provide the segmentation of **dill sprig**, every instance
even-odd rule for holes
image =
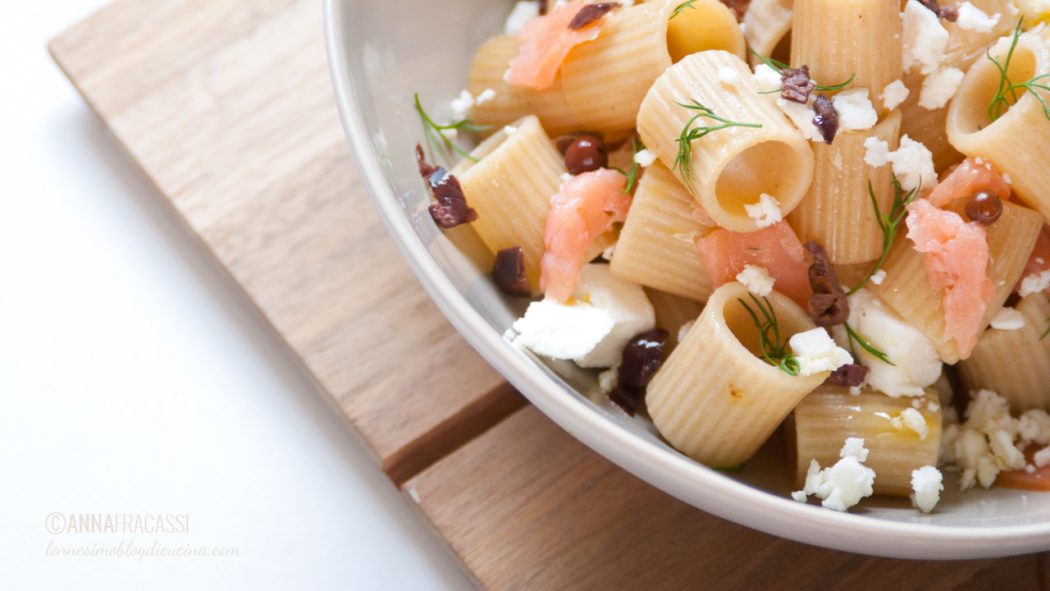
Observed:
[[[679,148],[673,169],[679,171],[683,178],[687,179],[691,176],[692,142],[702,138],[714,132],[732,127],[762,128],[762,124],[730,121],[718,115],[711,109],[703,105],[694,99],[690,99],[692,104],[678,103],[678,105],[692,111],[697,111],[696,115],[692,116],[682,130],[678,139]],[[716,125],[704,125],[693,127],[695,123],[703,119],[709,119],[718,123]]]
[[[646,149],[645,145],[635,137],[632,137],[632,155],[631,166],[625,175],[627,178],[627,184],[625,189],[625,193],[632,193],[637,182],[640,170],[640,167],[635,158],[640,151]]]
[[[489,126],[480,126],[475,124],[468,118],[446,124],[438,124],[429,116],[423,107],[418,93],[414,94],[414,106],[420,117],[432,160],[440,154],[448,166],[452,164],[452,155],[456,154],[476,162],[478,160],[471,156],[469,151],[465,150],[450,139],[444,132],[451,130],[469,132],[481,132],[489,128]]]
[[[918,197],[918,187],[905,193],[898,179],[894,173],[892,180],[894,191],[894,199],[889,212],[883,213],[880,208],[870,179],[868,185],[868,192],[875,214],[876,219],[882,233],[882,253],[871,270],[860,284],[852,288],[847,295],[852,295],[867,284],[873,276],[881,269],[887,258],[895,240],[899,226],[906,215],[906,207]]]
[[[1040,337],[1040,341],[1044,339],[1048,336],[1050,336],[1050,317],[1049,317],[1045,320],[1048,324],[1046,330],[1042,333]]]
[[[675,7],[669,18],[670,21],[679,15],[687,9],[694,9],[695,11],[695,6],[693,6],[697,0],[686,0]]]
[[[1035,76],[1026,82],[1014,83],[1009,79],[1008,73],[1013,56],[1021,34],[1023,21],[1023,15],[1018,21],[1013,33],[1011,43],[1004,62],[992,57],[990,50],[986,50],[986,56],[996,67],[1001,75],[996,92],[988,108],[988,116],[991,121],[995,121],[1000,117],[1014,104],[1019,100],[1018,90],[1022,96],[1026,92],[1031,93],[1041,104],[1045,117],[1050,121],[1050,106],[1038,90],[1050,92],[1050,73]]]
[[[760,299],[753,294],[748,295],[758,309],[761,317],[742,299],[737,299],[751,317],[758,331],[759,343],[762,355],[766,362],[791,376],[798,376],[800,372],[800,365],[798,359],[786,349],[785,344],[781,339],[780,327],[774,308],[766,296]]]
[[[895,367],[895,364],[889,360],[887,355],[873,346],[853,329],[847,322],[843,324],[850,342],[851,351],[853,348],[853,343],[857,344],[866,351],[885,363]]]
[[[763,56],[754,50],[749,48],[749,52],[778,74],[783,75],[783,71],[789,68],[789,65],[768,56]],[[843,82],[833,85],[827,85],[817,84],[814,89],[819,92],[835,92],[843,89],[849,86],[855,79],[855,74],[851,74],[848,79]],[[778,90],[764,91],[758,94],[770,94],[782,91]]]

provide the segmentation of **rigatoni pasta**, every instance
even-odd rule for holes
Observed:
[[[813,149],[815,160],[814,179],[805,198],[788,218],[802,240],[814,240],[822,244],[834,264],[846,265],[876,260],[882,252],[883,235],[878,219],[878,211],[889,211],[893,203],[894,191],[890,170],[886,167],[875,168],[865,162],[866,140],[873,138],[886,142],[890,149],[897,149],[901,115],[895,111],[869,131],[847,132],[840,133],[832,144],[816,144]],[[878,207],[877,212],[872,202],[872,196]]]
[[[941,436],[941,408],[936,392],[931,391],[921,398],[893,398],[871,390],[852,395],[847,387],[824,385],[805,397],[793,412],[793,435],[788,442],[796,458],[796,484],[802,486],[811,460],[816,460],[822,466],[833,465],[839,457],[840,448],[848,437],[862,438],[869,453],[865,465],[876,472],[874,486],[876,494],[907,497],[913,492],[911,482],[912,472],[922,466],[936,466]]]
[[[472,108],[471,116],[475,123],[490,127],[495,131],[527,115],[536,115],[547,133],[556,136],[582,128],[581,122],[567,102],[560,79],[549,89],[539,90],[514,86],[504,81],[509,61],[518,51],[519,44],[516,37],[508,35],[497,35],[488,40],[477,50],[469,74],[468,90],[476,97],[490,92],[492,97],[481,101]]]
[[[703,266],[695,242],[713,228],[708,221],[697,218],[697,203],[665,166],[657,163],[648,168],[640,182],[611,261],[611,271],[616,276],[642,285],[699,301],[705,301],[713,289],[711,278]]]
[[[805,395],[813,390],[826,378],[826,373],[807,376],[790,376],[757,357],[761,350],[758,334],[741,302],[748,301],[748,289],[741,284],[729,283],[715,291],[698,319],[649,385],[646,401],[652,420],[662,434],[678,449],[707,465],[726,468],[736,466],[750,458]],[[806,313],[788,298],[774,292],[769,299],[786,333],[798,333],[815,327]]]
[[[514,123],[513,130],[502,129],[479,145],[470,155],[476,162],[467,158],[452,171],[460,180],[465,194],[470,196],[470,204],[478,213],[478,220],[471,225],[492,252],[517,246],[523,249],[525,274],[534,293],[539,291],[539,266],[544,250],[544,228],[552,196],[558,192],[562,175],[566,174],[564,164],[536,117],[531,115]]]
[[[711,218],[721,226],[734,231],[746,232],[758,229],[757,221],[749,215],[745,206],[759,204],[763,195],[776,199],[781,215],[785,215],[795,208],[808,190],[813,174],[813,154],[808,144],[773,105],[760,94],[745,63],[737,57],[723,51],[708,51],[692,55],[671,67],[652,85],[638,113],[638,131],[643,141],[675,174],[690,191]],[[695,126],[718,126],[719,121],[705,117],[705,108],[722,119],[745,124],[733,126],[690,142],[688,159],[682,154],[682,131]],[[730,72],[734,81],[731,85],[720,81],[719,71]]]
[[[762,62],[759,56],[768,56],[781,61],[790,61],[790,34],[793,18],[793,0],[752,0],[743,21],[744,34],[748,45],[754,52],[749,58],[753,66]],[[782,49],[782,44],[787,41],[787,47]]]
[[[1036,293],[1023,298],[1016,307],[1023,320],[1023,326],[1010,326],[1003,329],[990,329],[981,336],[970,358],[961,362],[959,366],[966,385],[973,390],[992,389],[1009,402],[1012,409],[1019,413],[1028,409],[1050,409],[1050,338],[1046,337],[1050,319],[1050,303],[1045,293]]]

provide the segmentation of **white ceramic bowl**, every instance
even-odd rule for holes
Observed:
[[[954,559],[1002,556],[1050,549],[1050,494],[1005,490],[955,493],[955,480],[947,480],[944,498],[933,515],[921,515],[905,501],[870,499],[847,514],[795,502],[787,496],[792,484],[775,440],[739,474],[724,474],[696,463],[665,444],[644,421],[629,418],[593,393],[593,376],[543,363],[513,346],[502,336],[520,312],[520,305],[505,299],[469,258],[444,238],[425,211],[429,199],[416,171],[412,149],[422,138],[418,119],[412,108],[412,96],[417,90],[436,114],[463,88],[473,50],[488,36],[498,32],[512,0],[430,0],[426,1],[326,0],[326,39],[334,87],[345,130],[372,198],[391,234],[433,300],[475,349],[544,413],[578,439],[617,464],[655,486],[696,507],[747,526],[798,541],[855,552],[903,558]]]

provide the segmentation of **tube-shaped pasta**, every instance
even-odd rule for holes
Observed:
[[[793,0],[752,0],[743,20],[743,26],[747,43],[753,51],[763,56],[768,56],[785,62],[789,61],[789,55],[778,55],[778,47],[787,37],[791,30],[793,18]],[[762,63],[760,59],[753,55],[749,58],[753,66]],[[789,54],[791,48],[785,48],[784,54]]]
[[[758,203],[763,193],[778,200],[781,212],[786,215],[798,205],[808,189],[813,176],[814,158],[809,144],[767,97],[759,94],[747,64],[732,54],[721,51],[704,51],[690,56],[668,69],[649,90],[638,115],[638,131],[644,143],[668,165],[718,225],[737,232],[750,232],[758,229],[757,221],[749,216],[745,206]],[[702,112],[682,105],[693,105],[694,101],[730,122],[757,124],[761,128],[734,126],[714,131],[689,143],[690,159],[680,159],[680,138],[692,119],[693,130],[703,126],[719,126],[718,121],[702,116]],[[732,70],[736,78],[730,85],[720,81],[719,70],[724,74]]]
[[[494,253],[501,249],[520,246],[523,251],[526,273],[530,287],[535,292],[539,291],[539,264],[544,251],[544,230],[552,196],[558,193],[562,175],[566,173],[562,157],[554,147],[535,116],[528,116],[514,123],[515,131],[501,130],[482,142],[470,155],[477,161],[465,159],[452,171],[459,179],[468,202],[478,213],[478,218],[471,225],[488,248]]]
[[[941,415],[937,392],[929,391],[923,398],[893,398],[878,392],[866,391],[858,395],[851,395],[848,388],[826,384],[804,398],[794,412],[794,440],[788,442],[797,456],[796,482],[801,487],[811,461],[815,459],[823,468],[838,462],[840,450],[847,437],[862,438],[869,453],[865,465],[875,471],[874,492],[881,495],[907,496],[912,493],[911,474],[913,470],[929,465],[936,466],[941,435]],[[919,400],[918,412],[925,418],[927,433],[924,439],[915,431],[893,423],[907,409],[912,409],[914,400]]]
[[[948,140],[946,125],[948,106],[933,110],[924,109],[919,103],[924,76],[917,71],[905,75],[902,80],[909,91],[909,95],[899,108],[902,114],[901,135],[905,135],[925,145],[932,153],[935,170],[942,171],[963,160],[964,156],[953,147]]]
[[[703,306],[700,302],[658,290],[647,288],[645,291],[654,309],[656,317],[656,326],[668,331],[669,337],[667,342],[670,347],[669,351],[678,344],[678,334],[683,325],[695,321],[702,311]]]
[[[966,75],[949,109],[946,132],[952,145],[966,156],[985,158],[1012,178],[1012,188],[1022,200],[1050,219],[1050,167],[1045,165],[1050,159],[1050,121],[1039,99],[1029,92],[1018,92],[1019,99],[1014,102],[1012,94],[1006,93],[1012,105],[993,122],[989,116],[989,107],[998,90],[1001,77],[997,66],[987,58],[976,62]],[[1042,40],[1030,34],[1021,36],[1007,71],[1010,80],[1015,83],[1026,81],[1036,76],[1050,73],[1050,51]],[[1003,39],[989,51],[1003,63],[1010,44],[1010,39]],[[1050,101],[1050,93],[1038,90],[1041,99]]]
[[[469,76],[468,90],[476,97],[490,89],[496,93],[492,98],[473,107],[471,111],[471,117],[475,123],[500,128],[530,114],[536,115],[547,132],[555,136],[582,129],[582,125],[567,102],[560,79],[550,88],[540,91],[508,84],[504,79],[510,60],[517,54],[519,42],[516,36],[498,35],[487,40],[477,51],[473,60]]]
[[[965,71],[977,59],[983,56],[986,49],[998,39],[1010,33],[1016,24],[1019,13],[1012,0],[969,0],[972,5],[991,17],[998,14],[999,18],[987,31],[963,28],[959,24],[946,21],[941,22],[949,33],[949,43],[945,51],[945,57],[941,64],[942,68],[954,67]]]
[[[1043,338],[1050,318],[1050,302],[1044,292],[1028,295],[1016,307],[1024,316],[1025,326],[1016,330],[988,329],[980,338],[971,357],[960,363],[960,369],[967,388],[974,390],[985,388],[992,389],[1009,401],[1013,412],[1019,412],[1034,408],[1050,409],[1050,338]]]
[[[852,87],[867,88],[873,96],[878,95],[886,85],[900,78],[902,73],[902,21],[898,3],[890,0],[857,0],[846,2],[839,0],[795,0],[792,33],[791,62],[793,66],[808,65],[812,78],[828,85],[842,83],[854,75]],[[874,101],[878,111],[885,112],[880,101]]]
[[[713,288],[711,279],[701,261],[695,242],[713,228],[701,222],[695,214],[697,203],[666,167],[658,162],[647,168],[638,186],[612,258],[611,272],[620,278],[698,301],[706,300]]]
[[[612,11],[605,19],[598,38],[573,49],[560,69],[567,100],[586,129],[597,131],[614,131],[634,128],[640,105],[651,85],[681,54],[710,49],[725,49],[743,57],[745,48],[743,36],[731,12],[717,0],[700,0],[681,10],[673,23],[669,19],[680,2],[673,0],[656,0]]]
[[[926,273],[923,255],[915,250],[913,244],[902,236],[893,247],[884,266],[886,277],[880,285],[869,284],[868,288],[896,312],[923,333],[934,345],[943,361],[952,365],[961,359],[959,343],[945,334],[945,322],[941,291],[933,289]],[[986,229],[990,257],[987,273],[995,288],[994,296],[988,306],[983,323],[984,328],[1000,310],[1020,277],[1043,224],[1042,217],[1030,209],[1006,202],[1000,219]]]
[[[816,163],[813,182],[806,197],[792,213],[789,219],[801,240],[815,240],[824,246],[832,262],[836,264],[850,264],[871,261],[879,257],[882,251],[883,233],[869,194],[869,187],[879,206],[879,211],[888,212],[893,201],[894,192],[890,167],[873,168],[866,163],[864,141],[872,136],[887,142],[892,150],[896,150],[901,119],[900,111],[895,111],[870,130],[838,133],[833,144],[814,144],[813,150]]]
[[[599,38],[574,48],[561,67],[562,81],[567,100],[586,128],[593,131],[606,131],[632,128],[641,102],[652,83],[672,62],[669,52],[666,33],[670,15],[674,8],[674,2],[659,0],[615,10],[604,17]]]
[[[827,378],[827,372],[808,376],[791,376],[760,358],[758,332],[752,319],[738,299],[750,302],[747,290],[743,285],[733,282],[719,287],[713,294],[696,322],[648,386],[646,401],[650,415],[659,432],[676,448],[706,465],[717,467],[733,467],[749,459],[768,438],[802,398]],[[807,313],[785,296],[774,291],[768,299],[776,313],[783,338],[815,327]]]

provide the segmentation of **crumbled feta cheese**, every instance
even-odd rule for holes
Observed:
[[[813,120],[815,116],[814,112],[809,106],[800,104],[793,101],[788,101],[782,98],[776,98],[776,105],[787,115],[804,139],[816,142],[823,142],[823,138],[818,128],[814,125]]]
[[[641,286],[612,276],[606,264],[589,264],[582,269],[578,287],[574,293],[575,304],[567,305],[551,300],[545,300],[531,303],[524,317],[514,323],[514,328],[519,334],[516,341],[540,355],[557,359],[571,359],[583,368],[611,367],[620,361],[622,349],[636,334],[655,328],[655,313]]]
[[[534,0],[519,0],[515,5],[505,21],[503,30],[505,35],[518,35],[526,23],[540,16],[539,9],[539,2]]]
[[[749,217],[754,220],[759,228],[767,227],[777,223],[783,220],[783,215],[780,208],[779,203],[773,196],[764,193],[760,195],[758,203],[752,204],[745,204],[744,207]]]
[[[956,93],[964,77],[964,73],[956,68],[947,68],[933,73],[926,77],[922,85],[919,102],[920,106],[925,109],[932,110],[943,108]]]
[[[866,87],[842,92],[833,97],[833,104],[838,115],[839,127],[840,131],[863,130],[871,129],[877,122],[878,116],[869,98],[869,92]]]
[[[774,279],[764,267],[752,265],[745,265],[744,269],[734,277],[737,281],[746,286],[749,292],[758,296],[763,297],[768,296],[772,291],[774,284]]]
[[[941,409],[940,404],[934,401],[930,401],[927,406],[927,410],[932,413],[936,413]]]
[[[872,135],[866,139],[863,144],[866,149],[864,159],[867,164],[872,167],[880,167],[889,163],[890,152],[888,142]]]
[[[1031,274],[1023,278],[1019,291],[1019,297],[1024,298],[1033,294],[1045,291],[1050,287],[1050,269],[1037,273]]]
[[[852,396],[859,396],[862,392],[862,387],[860,386],[850,386],[849,390],[849,394]]]
[[[918,330],[906,322],[885,306],[869,290],[861,289],[849,298],[850,315],[848,321],[851,328],[866,339],[874,348],[883,352],[894,365],[887,364],[863,348],[852,347],[858,362],[869,369],[866,381],[871,387],[892,397],[913,396],[923,396],[926,388],[938,380],[941,374],[942,364],[932,343]],[[848,338],[840,328],[839,342],[848,346]]]
[[[838,346],[825,329],[821,327],[795,334],[789,340],[789,345],[799,364],[799,373],[802,377],[832,371],[844,365],[852,363],[853,359],[848,351]]]
[[[1025,472],[1029,474],[1034,474],[1037,470],[1036,466],[1035,466],[1031,464],[1025,466]]]
[[[880,96],[884,106],[887,110],[891,110],[895,109],[906,100],[910,93],[909,88],[899,79],[888,84],[883,90]]]
[[[1021,414],[1018,420],[1018,433],[1022,440],[1027,442],[1044,445],[1050,444],[1050,414],[1041,409],[1030,409]]]
[[[899,148],[889,154],[889,160],[892,164],[893,171],[905,191],[909,191],[937,183],[937,177],[933,162],[932,153],[920,142],[911,139],[908,135],[903,135],[900,140]]]
[[[961,29],[982,33],[987,33],[992,31],[999,22],[1001,14],[997,13],[990,17],[984,12],[975,6],[970,2],[964,2],[957,7],[958,14],[956,24]]]
[[[878,271],[871,275],[870,280],[873,284],[877,285],[881,285],[885,279],[886,275],[886,271],[883,269],[879,269]]]
[[[644,168],[652,165],[656,161],[657,157],[655,153],[648,149],[643,149],[634,154],[634,161],[640,166]]]
[[[511,135],[517,132],[518,128],[514,126],[510,125],[506,125],[505,127],[504,125],[503,132],[507,135]]]
[[[872,495],[875,472],[862,464],[867,459],[867,450],[863,447],[864,439],[848,438],[840,454],[840,459],[833,466],[821,470],[817,460],[811,460],[803,489],[792,493],[792,498],[803,503],[808,495],[815,495],[821,499],[824,507],[838,511],[845,511],[858,503],[861,499]]]
[[[1033,455],[1033,460],[1036,468],[1042,468],[1050,464],[1050,447],[1047,447],[1040,450]]]
[[[458,97],[452,100],[450,103],[452,113],[452,117],[456,120],[461,120],[465,118],[469,115],[471,109],[474,104],[474,96],[467,90],[462,90]]]
[[[566,172],[561,174],[559,178],[560,180],[560,187],[562,187],[567,183],[572,180],[573,176],[572,174]],[[553,195],[551,199],[552,203],[557,197],[557,195]]]
[[[740,83],[740,77],[738,73],[735,69],[723,66],[717,70],[717,76],[721,84],[729,88],[734,88]]]
[[[967,421],[961,425],[951,425],[942,432],[942,451],[946,451],[944,461],[955,465],[961,470],[960,489],[964,490],[979,484],[986,489],[992,485],[1001,471],[1023,469],[1026,464],[1022,448],[1030,443],[1021,435],[1019,427],[1021,422],[1010,415],[1008,402],[991,390],[979,390],[971,401],[967,413]]]
[[[912,431],[919,435],[920,439],[925,440],[929,433],[927,423],[923,414],[914,408],[906,408],[898,416],[891,419],[891,422],[896,429],[901,430],[907,429]]]
[[[770,93],[781,89],[782,80],[781,75],[768,65],[763,63],[755,67],[753,76],[753,80],[758,88],[758,92],[763,93]],[[771,94],[768,96],[775,96]]]
[[[913,471],[911,481],[913,492],[911,499],[914,506],[925,513],[931,512],[940,500],[940,493],[944,490],[942,473],[934,466],[924,466]]]
[[[491,88],[485,88],[476,98],[474,102],[475,106],[479,106],[494,99],[496,95],[496,91]]]
[[[676,336],[679,343],[684,341],[689,331],[691,330],[695,323],[695,321],[688,321],[680,326]]]
[[[942,25],[938,15],[915,0],[908,0],[903,15],[903,67],[906,72],[917,66],[922,74],[930,74],[938,69],[945,56],[945,52],[949,42],[949,33]]]
[[[614,366],[598,374],[598,382],[600,390],[604,393],[608,394],[615,390],[618,385],[618,366]]]
[[[999,330],[1019,330],[1025,326],[1025,319],[1023,313],[1013,308],[1003,307],[991,321],[991,328]]]

